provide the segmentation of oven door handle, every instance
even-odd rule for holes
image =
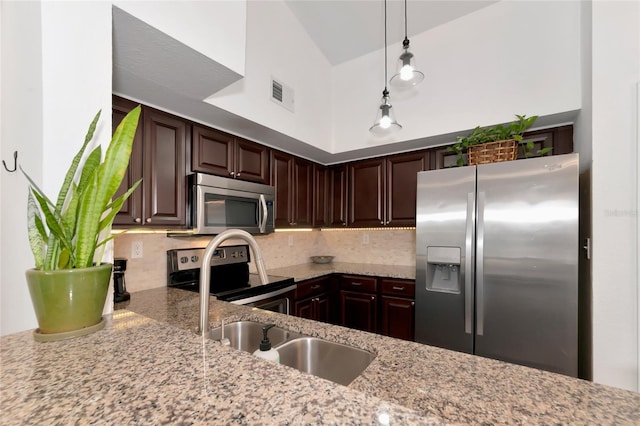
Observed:
[[[286,293],[292,290],[296,290],[297,284],[293,283],[292,285],[276,290],[270,292],[252,296],[246,298],[235,300],[228,302],[237,305],[245,305],[251,303],[253,303]]]
[[[264,233],[266,232],[266,228],[268,212],[267,205],[264,194],[260,194],[259,197],[259,202],[261,206],[261,209],[259,209],[259,229],[260,233]]]

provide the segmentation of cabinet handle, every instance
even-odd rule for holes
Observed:
[[[380,224],[383,225],[385,224],[384,221],[381,221]]]
[[[137,217],[139,218],[135,218],[134,221],[136,223],[141,223],[141,218]]]
[[[147,218],[146,221],[146,223],[151,223],[152,221],[152,219],[151,218]]]
[[[415,302],[412,301],[411,304],[411,306],[415,306]]]
[[[238,177],[242,174],[239,172],[235,175]]]
[[[320,288],[320,285],[313,285],[312,284],[311,289],[315,289],[313,290]]]
[[[345,222],[342,223],[343,226],[347,226],[347,223]]]
[[[393,288],[392,286],[393,290],[402,291],[406,288],[402,287],[393,286]]]
[[[351,285],[356,286],[360,286],[361,284],[362,283],[355,282],[351,282]]]
[[[371,296],[371,300],[375,300],[375,296]]]
[[[232,176],[236,175],[235,174],[235,172],[232,171],[228,173],[231,175]]]

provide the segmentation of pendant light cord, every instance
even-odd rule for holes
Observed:
[[[405,0],[404,3],[404,18],[405,30],[405,39],[407,39],[407,0]]]
[[[388,95],[387,84],[387,0],[384,0],[384,60],[385,80],[384,87],[383,96],[387,96]]]

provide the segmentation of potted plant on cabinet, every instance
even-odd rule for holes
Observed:
[[[85,156],[85,151],[93,137],[100,115],[98,111],[89,128],[84,143],[70,165],[55,203],[49,199],[28,175],[23,171],[30,184],[28,202],[28,238],[35,262],[35,268],[26,271],[27,282],[39,327],[34,333],[34,338],[39,341],[58,340],[88,334],[104,327],[102,315],[110,280],[112,264],[101,262],[106,242],[111,239],[110,232],[115,215],[122,207],[124,202],[140,183],[139,180],[122,195],[113,200],[127,169],[140,113],[139,105],[125,117],[115,131],[103,159],[100,144]]]
[[[464,153],[468,153],[468,164],[471,165],[513,160],[517,159],[517,150],[523,139],[524,132],[537,120],[537,116],[516,115],[517,120],[507,125],[499,125],[482,128],[478,126],[468,136],[458,136],[455,144],[448,149],[457,153],[456,166],[464,166]],[[523,154],[525,158],[531,157],[534,146],[533,142],[526,142],[522,144]],[[537,151],[537,155],[545,155],[553,148],[544,148]]]

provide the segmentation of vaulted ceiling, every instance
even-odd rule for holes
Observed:
[[[374,51],[383,48],[384,2],[379,0],[284,0],[287,5],[331,64],[335,65]],[[497,2],[497,0],[407,0],[407,30],[409,38],[413,35],[421,33]],[[400,42],[404,37],[404,10],[405,2],[401,0],[387,0],[387,31],[389,44]]]

